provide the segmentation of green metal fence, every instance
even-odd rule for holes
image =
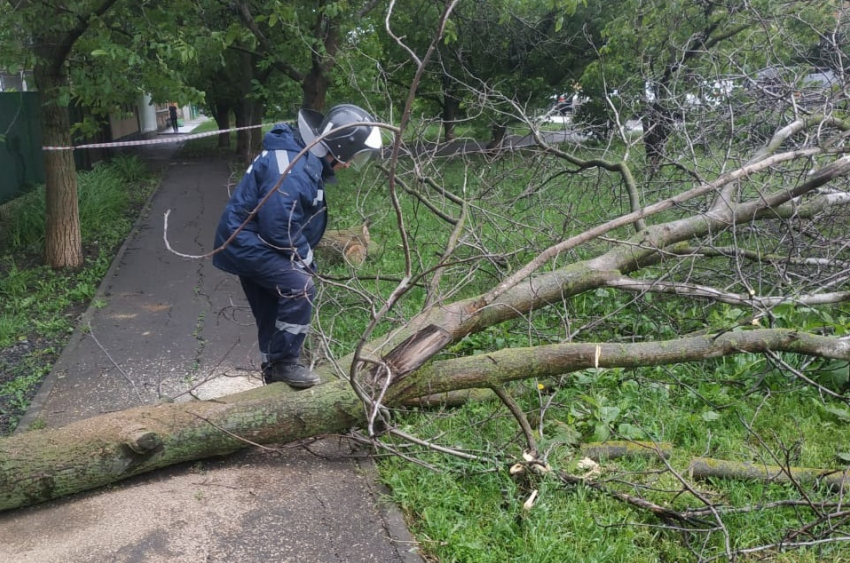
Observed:
[[[40,122],[40,97],[37,92],[0,92],[0,204],[10,200],[37,184],[44,183],[45,179],[42,152],[42,142]]]

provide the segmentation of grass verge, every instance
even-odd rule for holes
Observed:
[[[55,271],[42,264],[41,255],[44,242],[44,190],[43,186],[5,205],[0,216],[0,324],[0,435],[7,435],[14,430],[77,324],[80,316],[90,304],[118,249],[130,231],[135,220],[159,181],[137,157],[120,156],[107,163],[99,163],[93,170],[78,173],[78,195],[82,238],[85,260],[83,267],[76,271]]]

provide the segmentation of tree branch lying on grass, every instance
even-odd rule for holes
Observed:
[[[366,422],[362,402],[345,381],[334,381],[300,393],[288,393],[284,384],[270,386],[214,400],[163,404],[136,408],[83,420],[58,429],[33,430],[0,440],[0,510],[19,507],[94,488],[177,463],[227,454],[247,447],[246,440],[258,444],[290,442],[317,435],[345,431]],[[489,354],[434,362],[390,384],[386,404],[389,408],[415,398],[460,389],[490,387],[516,380],[567,373],[591,367],[621,367],[677,363],[749,352],[772,350],[850,360],[850,342],[793,331],[763,329],[663,342],[632,344],[564,344],[522,349],[509,349]],[[400,362],[401,351],[393,356]]]

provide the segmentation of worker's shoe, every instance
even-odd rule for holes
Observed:
[[[265,383],[268,384],[275,382],[284,382],[294,388],[302,389],[312,387],[320,382],[320,378],[310,370],[299,363],[284,363],[263,364],[263,378]]]

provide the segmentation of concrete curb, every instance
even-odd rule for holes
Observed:
[[[357,459],[358,465],[367,477],[368,485],[376,507],[383,521],[388,536],[394,544],[401,559],[406,563],[422,563],[423,559],[419,553],[419,546],[415,539],[410,532],[400,508],[388,499],[392,492],[381,483],[377,466],[372,458],[364,456]]]

